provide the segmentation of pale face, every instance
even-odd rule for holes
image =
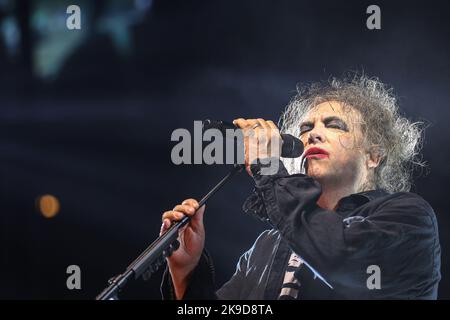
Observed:
[[[360,125],[361,121],[361,117],[360,113],[352,108],[344,108],[338,101],[329,101],[319,104],[310,110],[300,127],[301,133],[300,137],[305,147],[305,153],[307,174],[319,181],[322,185],[333,186],[342,186],[351,187],[356,189],[362,185],[366,180],[372,168],[377,165],[364,150],[362,141],[363,137]],[[319,154],[308,154],[314,148],[319,148]]]

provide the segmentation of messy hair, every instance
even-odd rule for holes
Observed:
[[[412,173],[417,166],[424,168],[425,164],[421,159],[422,134],[424,127],[423,122],[411,122],[400,114],[397,101],[392,89],[384,84],[377,78],[370,78],[363,74],[348,74],[341,79],[331,78],[327,81],[305,85],[297,86],[297,94],[290,102],[279,120],[281,131],[300,137],[300,124],[304,119],[309,110],[317,105],[326,101],[335,101],[359,111],[362,120],[361,127],[363,135],[363,144],[367,149],[374,145],[381,156],[380,165],[374,169],[374,176],[372,181],[366,183],[362,188],[366,189],[373,188],[380,188],[390,192],[410,191],[412,183]],[[302,168],[299,158],[295,159],[282,159],[291,174],[302,172]]]

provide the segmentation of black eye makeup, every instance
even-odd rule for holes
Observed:
[[[323,120],[324,123],[326,127],[331,128],[333,128],[341,130],[348,132],[349,131],[348,128],[347,124],[341,119],[337,117],[333,116],[332,117],[328,117]]]
[[[300,135],[301,135],[312,129],[314,126],[312,122],[303,122],[300,126]]]
[[[341,119],[335,116],[329,116],[331,117],[326,117],[323,121],[325,127],[335,129],[341,130],[347,132],[349,131],[347,124]],[[314,128],[314,124],[309,121],[307,121],[300,124],[300,135],[302,135],[307,132]]]

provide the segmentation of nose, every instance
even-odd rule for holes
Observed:
[[[308,144],[312,144],[323,143],[324,141],[323,135],[316,131],[310,131],[309,135],[308,136]]]

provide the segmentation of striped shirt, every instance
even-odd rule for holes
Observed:
[[[296,272],[302,267],[303,261],[296,253],[292,252],[291,256],[290,256],[287,268],[285,273],[283,282],[278,300],[294,300],[298,299],[299,291],[301,285],[299,281],[295,276]]]

